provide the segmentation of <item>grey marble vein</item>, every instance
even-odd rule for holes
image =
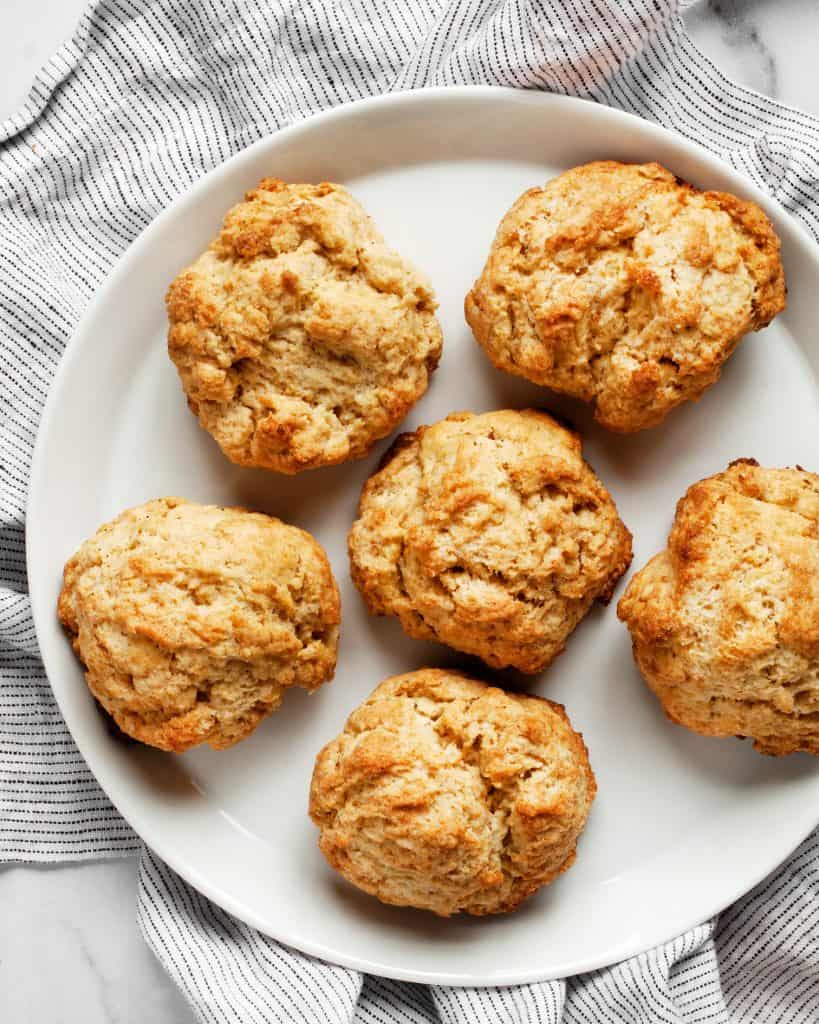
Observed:
[[[64,924],[65,930],[74,937],[75,947],[82,960],[87,966],[89,973],[94,980],[99,997],[100,1004],[103,1010],[107,1024],[119,1024],[121,1017],[112,995],[111,988],[112,982],[98,963],[84,937],[83,930],[67,920]]]
[[[764,38],[765,34],[759,23],[760,13],[769,12],[772,5],[771,0],[710,0],[692,13],[692,17],[712,17],[718,25],[722,42],[735,51],[754,68],[754,88],[773,98],[779,98],[779,74],[778,59]]]

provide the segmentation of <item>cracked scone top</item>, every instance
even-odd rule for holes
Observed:
[[[144,743],[177,752],[205,742],[220,750],[250,734],[262,719],[278,707],[288,686],[302,686],[311,692],[332,676],[335,667],[340,610],[338,591],[324,551],[308,533],[268,516],[240,509],[198,505],[178,498],[164,498],[127,510],[98,530],[66,564],[58,613],[85,668],[90,691],[123,732]]]
[[[570,169],[542,187],[524,193],[501,221],[484,271],[465,300],[465,315],[476,337],[496,367],[594,404],[595,419],[612,431],[629,432],[657,425],[676,405],[699,396],[718,379],[722,366],[745,333],[765,327],[785,306],[785,288],[779,241],[766,215],[754,204],[722,192],[702,192],[682,182],[659,164],[641,165],[602,161]]]
[[[539,672],[563,649],[566,639],[596,599],[607,601],[631,558],[631,536],[619,517],[611,496],[582,457],[580,438],[544,413],[530,410],[454,414],[431,426],[398,437],[380,470],[366,482],[349,540],[352,577],[372,614],[397,615],[405,631],[415,638],[438,641],[477,656],[493,667],[514,667],[526,672]]]
[[[797,469],[767,469],[748,459],[732,463],[726,471],[694,484],[679,502],[667,547],[631,579],[617,610],[631,632],[635,660],[670,720],[706,735],[752,737],[759,752],[778,755],[804,750],[819,755],[819,476]]]
[[[319,846],[331,865],[355,885],[388,903],[431,910],[443,916],[462,911],[478,915],[508,911],[570,867],[597,788],[582,738],[572,728],[562,706],[534,696],[507,693],[457,672],[425,669],[385,680],[350,716],[342,733],[318,753],[310,793],[310,815],[320,830]]]
[[[232,462],[291,473],[362,457],[375,441],[390,433],[424,391],[440,357],[442,341],[434,295],[427,280],[386,245],[368,215],[346,190],[337,184],[291,184],[266,178],[227,214],[219,235],[193,265],[178,276],[168,291],[169,349],[192,410]]]

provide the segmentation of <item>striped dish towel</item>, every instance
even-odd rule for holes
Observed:
[[[777,873],[722,915],[665,946],[608,969],[556,982],[502,989],[430,989],[366,976],[296,954],[238,922],[193,891],[143,847],[106,799],[83,762],[61,718],[40,665],[25,587],[24,522],[27,475],[41,408],[59,357],[84,308],[116,259],[157,213],[204,173],[259,138],[321,109],[375,93],[434,85],[482,83],[546,90],[591,98],[651,119],[712,149],[770,193],[819,239],[819,121],[728,82],[686,37],[676,2],[665,0],[171,0],[102,0],[89,4],[74,37],[39,74],[24,107],[0,126],[0,367],[4,404],[0,427],[0,861],[37,862],[142,855],[138,916],[143,934],[204,1022],[292,1021],[384,1024],[673,1022],[817,1021],[819,1012],[819,834],[810,838]]]

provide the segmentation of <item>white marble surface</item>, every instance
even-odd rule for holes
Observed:
[[[741,83],[785,103],[819,115],[819,69],[816,58],[816,43],[819,36],[819,0],[702,0],[686,10],[685,21],[689,34],[697,45],[722,71]]]
[[[193,1015],[142,941],[135,922],[136,862],[123,861],[47,868],[0,868],[0,1023],[19,1024],[189,1024]],[[815,52],[819,28],[819,0],[700,0],[685,13],[686,24],[697,45],[728,74],[752,88],[819,115],[819,75]],[[85,0],[1,0],[0,7],[0,118],[14,110],[24,97],[34,72],[69,34]]]
[[[118,860],[90,864],[41,867],[8,867],[0,870],[0,1023],[5,1024],[190,1024],[195,1015],[144,942],[137,927],[135,917],[137,870],[135,860]]]

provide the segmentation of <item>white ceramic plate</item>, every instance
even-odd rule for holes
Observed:
[[[459,663],[445,648],[406,639],[395,621],[369,619],[349,580],[345,541],[361,488],[388,441],[365,460],[292,478],[233,467],[188,412],[165,348],[164,294],[170,280],[211,240],[227,208],[263,175],[343,182],[365,204],[391,244],[430,274],[440,300],[445,352],[431,388],[402,426],[432,422],[452,411],[541,405],[567,415],[583,430],[587,457],[612,492],[635,539],[635,568],[664,544],[676,501],[688,485],[740,456],[754,456],[764,464],[819,467],[815,329],[819,283],[817,252],[783,212],[736,173],[685,140],[628,115],[585,102],[536,93],[484,88],[455,88],[393,95],[336,109],[261,141],[215,170],[155,220],[130,249],[95,298],[65,354],[44,412],[32,470],[28,518],[28,571],[37,632],[49,678],[71,732],[104,789],[143,839],[187,880],[223,907],[272,936],[325,959],[388,976],[435,983],[495,985],[551,978],[605,965],[662,942],[720,910],[775,868],[819,820],[819,761],[801,755],[779,760],[758,756],[746,742],[701,738],[667,722],[633,666],[627,632],[611,607],[591,612],[552,668],[529,684],[534,691],[563,702],[587,741],[600,789],[573,870],[512,914],[488,919],[451,919],[383,906],[336,877],[320,856],[305,806],[314,756],[361,700],[386,676],[426,665]],[[519,193],[572,165],[603,157],[632,161],[658,160],[698,186],[727,189],[756,200],[769,212],[781,237],[790,290],[788,310],[768,329],[745,340],[705,399],[677,411],[659,428],[623,438],[594,426],[585,408],[492,369],[463,321],[462,298],[481,269],[497,223]],[[202,749],[180,757],[123,745],[110,738],[54,614],[62,564],[98,525],[128,506],[165,494],[259,508],[309,529],[327,549],[342,590],[342,637],[336,679],[311,698],[298,691],[246,741],[225,753]]]

